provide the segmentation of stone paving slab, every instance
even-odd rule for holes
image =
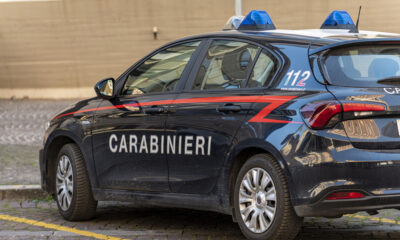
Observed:
[[[100,203],[96,217],[92,221],[78,222],[67,222],[58,213],[55,202],[50,199],[39,199],[34,201],[0,201],[0,214],[4,214],[31,219],[106,235],[130,239],[237,239],[244,239],[239,230],[237,224],[233,223],[230,216],[216,213],[191,210],[158,208],[145,208],[126,203],[112,202],[104,202]],[[354,218],[350,215],[338,219],[316,218],[305,218],[302,230],[296,240],[335,239],[400,239],[400,224],[387,224],[383,222],[368,222],[358,218]],[[0,239],[91,239],[71,233],[53,230],[21,223],[0,220]],[[400,210],[381,210],[377,218],[390,216],[394,218],[400,216]],[[359,213],[363,216],[368,219],[367,213]]]
[[[39,185],[0,185],[0,200],[5,200],[9,201],[16,200],[29,200],[41,198],[46,198],[48,197],[48,193],[42,190],[41,186]]]

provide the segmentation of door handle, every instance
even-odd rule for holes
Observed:
[[[166,109],[163,107],[153,106],[149,108],[147,108],[143,111],[147,114],[147,113],[152,114],[154,114],[166,112]]]
[[[220,112],[237,112],[241,111],[241,107],[240,105],[226,104],[225,105],[217,107],[217,111]]]

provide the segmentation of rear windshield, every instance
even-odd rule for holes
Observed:
[[[332,85],[356,87],[382,87],[383,83],[379,84],[378,81],[384,79],[394,79],[399,78],[397,81],[400,83],[400,45],[380,45],[374,46],[369,45],[369,46],[346,47],[329,51],[322,59],[322,63],[323,71]]]

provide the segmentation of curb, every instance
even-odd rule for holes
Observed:
[[[0,200],[25,200],[32,199],[45,198],[49,195],[48,194],[42,190],[40,185],[0,185]]]

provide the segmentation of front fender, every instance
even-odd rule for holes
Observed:
[[[84,157],[86,167],[92,188],[96,188],[97,183],[92,151],[92,143],[90,123],[89,118],[83,118],[72,117],[60,120],[59,120],[50,127],[45,136],[45,140],[43,150],[41,154],[41,160],[42,188],[49,192],[52,192],[51,185],[50,172],[52,167],[51,162],[54,161],[57,156],[58,152],[63,145],[69,143],[74,143],[79,147]]]

